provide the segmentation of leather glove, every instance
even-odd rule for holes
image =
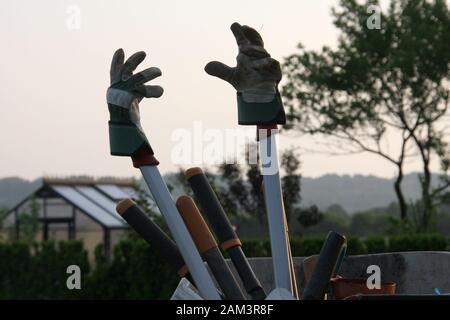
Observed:
[[[239,50],[236,67],[230,67],[220,62],[216,61],[209,62],[205,67],[205,71],[209,74],[224,80],[229,83],[237,90],[238,110],[238,114],[239,124],[252,125],[285,124],[285,114],[281,98],[277,88],[282,76],[279,62],[271,57],[264,47],[264,43],[259,33],[249,26],[242,26],[237,23],[232,23],[231,29],[236,40]]]
[[[145,83],[161,75],[161,69],[154,67],[149,68],[135,74],[132,73],[145,58],[146,54],[142,51],[134,54],[124,63],[124,50],[118,49],[115,53],[112,60],[110,74],[111,84],[107,91],[107,97],[108,107],[110,114],[109,128],[110,146],[110,151],[112,155],[123,156],[134,156],[139,150],[147,149],[153,156],[153,152],[140,123],[139,103],[144,97],[148,98],[152,97],[159,98],[163,93],[163,87],[155,85],[145,85]]]

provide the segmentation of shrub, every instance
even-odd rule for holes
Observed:
[[[32,247],[22,242],[0,242],[0,299],[159,299],[168,299],[175,289],[179,279],[175,272],[158,256],[151,251],[151,247],[142,240],[122,240],[114,249],[112,262],[106,262],[101,245],[96,248],[95,268],[90,272],[86,251],[81,242],[75,241],[54,242],[50,241]],[[347,255],[368,253],[428,250],[439,251],[446,250],[448,245],[447,237],[437,234],[424,234],[422,235],[402,235],[386,239],[379,236],[368,237],[364,242],[359,238],[351,237],[347,239],[348,246]],[[290,242],[293,256],[307,256],[319,253],[325,237],[317,236],[293,237]],[[270,241],[266,239],[243,240],[243,249],[248,257],[259,257],[270,256]],[[66,286],[67,277],[66,268],[73,263],[81,268],[82,278],[82,290],[68,290]]]
[[[388,251],[385,237],[381,236],[371,236],[366,239],[365,244],[368,253],[372,254],[373,253],[381,253],[386,252]]]
[[[32,294],[29,287],[30,281],[33,277],[31,266],[31,256],[29,246],[23,242],[14,242],[12,243],[0,243],[0,299],[12,299],[17,297],[28,298],[32,296]]]
[[[242,243],[242,248],[245,253],[247,257],[266,257],[270,256],[270,241],[259,239],[253,239],[249,240],[243,240]]]
[[[391,237],[389,241],[389,251],[393,252],[410,251],[442,251],[447,249],[447,240],[445,236],[437,234],[419,234],[415,235],[404,235]]]
[[[365,246],[361,239],[357,237],[348,237],[347,240],[347,249],[346,254],[349,255],[358,255],[365,254],[367,251]]]
[[[312,255],[319,254],[325,238],[320,236],[309,236],[307,237],[300,238],[300,239],[298,243],[298,247],[293,250],[292,252],[294,256],[308,256]]]

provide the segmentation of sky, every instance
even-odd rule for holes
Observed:
[[[123,48],[127,56],[142,49],[148,56],[138,69],[156,66],[162,70],[163,75],[150,83],[162,85],[165,91],[161,99],[148,99],[141,102],[141,122],[160,163],[160,170],[165,173],[177,169],[180,164],[173,161],[173,151],[178,142],[174,137],[192,134],[201,126],[202,139],[207,140],[204,133],[213,129],[220,132],[238,129],[235,92],[231,86],[206,74],[203,69],[207,61],[218,60],[234,66],[237,48],[229,26],[235,21],[252,26],[260,32],[272,57],[280,60],[296,51],[299,41],[308,49],[318,50],[324,45],[334,47],[338,34],[332,23],[331,8],[337,1],[322,0],[262,1],[148,1],[143,0],[49,1],[2,0],[0,15],[0,30],[2,42],[0,65],[0,177],[18,176],[32,180],[43,175],[52,176],[82,175],[130,177],[139,175],[128,158],[110,156],[107,123],[109,117],[105,96],[109,81],[109,68],[112,55],[117,48]],[[329,173],[346,174],[370,174],[386,177],[395,175],[395,167],[375,156],[365,154],[336,156],[311,151],[319,142],[315,139],[282,135],[279,140],[282,149],[295,146],[301,154],[302,175],[313,177]],[[419,163],[410,162],[405,171],[419,170]],[[204,162],[196,163],[194,158],[191,163],[181,164],[186,168],[192,165],[208,166]]]

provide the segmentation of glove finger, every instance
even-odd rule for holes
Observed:
[[[111,64],[110,72],[110,76],[111,84],[116,83],[114,82],[120,81],[120,71],[123,65],[124,61],[124,53],[123,49],[120,48],[114,53]]]
[[[264,43],[262,38],[260,34],[254,29],[246,25],[243,25],[241,29],[244,35],[249,41],[251,44],[259,46],[264,47]]]
[[[162,73],[160,69],[156,67],[151,67],[149,68],[144,70],[132,76],[129,80],[130,84],[135,86],[136,87],[141,85],[160,76],[161,76]]]
[[[250,42],[246,37],[242,30],[242,26],[239,23],[235,22],[230,27],[236,40],[238,46],[249,44],[250,44]]]
[[[162,95],[164,91],[162,87],[158,85],[142,85],[135,90],[142,95],[147,98],[154,97],[154,98],[158,98]]]
[[[252,58],[255,58],[259,59],[263,58],[270,57],[270,55],[263,47],[255,45],[245,45],[240,48],[240,52]]]
[[[128,80],[132,75],[133,72],[141,62],[145,59],[146,55],[146,53],[142,51],[135,53],[127,59],[127,60],[124,64],[122,70],[121,79],[124,81]]]
[[[217,77],[221,79],[230,83],[231,83],[233,74],[234,72],[234,68],[232,68],[220,62],[216,61],[211,61],[213,62],[209,62],[205,67],[205,70],[209,75]]]

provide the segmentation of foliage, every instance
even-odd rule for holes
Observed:
[[[312,236],[308,237],[297,238],[291,239],[291,249],[293,256],[307,256],[317,254],[319,253],[323,243],[325,237],[319,236]]]
[[[266,219],[264,197],[262,187],[263,181],[260,169],[260,165],[258,156],[255,163],[249,162],[249,154],[254,152],[258,145],[254,144],[248,144],[246,154],[247,160],[243,166],[237,163],[223,163],[218,166],[215,174],[210,172],[204,171],[223,208],[227,215],[232,218],[248,217],[256,217],[261,224],[265,226],[267,222]],[[281,169],[284,173],[281,178],[285,210],[288,220],[291,215],[295,215],[297,209],[300,201],[300,188],[301,176],[299,172],[300,162],[296,153],[292,150],[286,150],[281,157]],[[193,194],[186,180],[182,168],[177,175],[177,179],[184,193],[189,194]]]
[[[357,237],[351,236],[347,238],[347,249],[346,254],[349,255],[355,255],[366,254],[367,250],[363,240]]]
[[[303,133],[327,136],[327,143],[334,141],[338,153],[370,152],[393,164],[397,170],[397,177],[394,188],[398,201],[402,220],[406,221],[408,207],[401,187],[404,161],[407,157],[418,156],[423,165],[421,179],[423,208],[421,222],[421,231],[431,230],[434,209],[442,194],[450,182],[447,173],[450,166],[450,151],[445,137],[448,126],[442,124],[448,113],[448,92],[450,52],[450,14],[445,1],[409,0],[391,1],[388,10],[380,13],[381,29],[369,29],[366,24],[370,14],[366,11],[369,5],[379,5],[379,1],[371,0],[361,2],[354,0],[341,0],[339,8],[333,8],[334,24],[340,31],[336,50],[325,46],[319,51],[308,51],[299,43],[299,52],[288,57],[284,65],[284,72],[287,76],[287,81],[282,91],[289,110],[287,129],[295,129]],[[432,155],[440,161],[442,173],[439,186],[432,189],[430,166]],[[394,153],[389,147],[394,140],[399,147]]]
[[[247,161],[248,167],[245,176],[250,187],[249,194],[249,198],[250,200],[249,205],[246,206],[248,212],[250,212],[252,216],[256,216],[260,223],[262,223],[265,227],[266,223],[265,210],[264,197],[262,188],[262,184],[263,178],[261,172],[259,159],[258,155],[256,163],[252,163],[249,160],[249,155],[257,153],[257,144],[249,144],[248,147],[247,157]]]
[[[216,192],[226,213],[231,216],[241,214],[244,212],[249,200],[249,191],[244,181],[243,176],[242,169],[239,164],[235,163],[230,164],[224,163],[218,166],[218,174],[221,178],[224,185],[220,186],[216,186]]]
[[[65,271],[69,265],[78,265],[81,270],[82,278],[88,274],[89,270],[89,266],[87,258],[87,252],[84,250],[81,242],[74,241],[58,242],[48,241],[32,248],[28,243],[20,242],[0,243],[0,281],[0,299],[55,299],[78,298],[82,297],[83,290],[67,290],[66,282],[68,275]],[[84,283],[82,280],[82,289]]]
[[[298,173],[300,166],[299,156],[300,155],[296,154],[293,149],[285,151],[282,155],[281,160],[281,167],[285,170],[285,175],[281,179],[281,184],[283,192],[283,196],[286,218],[289,223],[291,216],[293,216],[296,209],[301,199],[300,193],[301,189],[300,183],[301,179],[301,175]],[[318,211],[311,207],[309,212],[312,214],[311,217],[318,217]],[[315,220],[310,220],[310,222],[315,222]]]
[[[88,298],[103,299],[166,299],[170,297],[174,290],[179,280],[175,272],[158,255],[154,253],[146,242],[142,240],[123,240],[114,249],[114,259],[110,264],[106,264],[103,255],[103,251],[101,247],[98,248],[96,257],[97,263],[97,267],[88,279],[87,292]]]
[[[146,185],[146,184],[135,181],[133,188],[135,195],[133,198],[136,203],[142,210],[147,216],[160,226],[163,230],[168,231],[167,227],[160,213],[157,212],[158,209],[153,198],[150,193]],[[131,228],[127,228],[127,236],[133,239],[138,239],[139,237],[135,231]]]
[[[409,251],[425,251],[429,250],[438,251],[443,251],[447,250],[448,246],[447,240],[444,236],[437,234],[417,234],[413,235],[394,236],[389,239],[389,250],[394,252]]]
[[[37,235],[39,231],[39,220],[40,208],[39,204],[35,198],[32,198],[30,201],[26,212],[22,212],[18,217],[18,222],[20,233],[19,238],[26,242],[26,243],[30,244],[35,241]]]
[[[101,245],[96,248],[95,268],[91,272],[86,253],[81,242],[77,241],[54,242],[50,241],[31,247],[26,242],[0,242],[0,299],[168,299],[174,291],[179,280],[176,274],[161,258],[151,251],[151,247],[142,240],[123,240],[115,247],[113,260],[107,264]],[[378,236],[365,239],[353,237],[348,237],[347,255],[357,254],[404,251],[431,250],[440,251],[449,249],[446,236],[435,234],[411,235],[382,238]],[[307,256],[320,253],[325,236],[291,237],[291,248],[294,256]],[[244,250],[248,257],[270,257],[270,243],[268,239],[242,240]],[[81,290],[68,290],[66,286],[67,275],[66,270],[68,265],[78,265],[81,270]]]
[[[316,225],[322,221],[323,217],[323,215],[315,205],[312,206],[308,208],[300,209],[299,208],[297,219],[301,225],[305,228],[307,228]]]
[[[352,217],[349,229],[349,233],[359,236],[381,234],[385,233],[388,228],[390,227],[389,222],[391,218],[390,214],[382,213],[377,213],[369,210],[365,212],[355,213]],[[398,218],[397,221],[401,221]]]
[[[0,208],[0,230],[2,230],[3,226],[4,218],[5,220],[8,210],[4,208]],[[0,236],[0,241],[1,239],[1,234]]]
[[[367,252],[372,253],[381,253],[386,252],[387,248],[387,242],[385,237],[383,236],[369,236],[365,241],[365,246],[367,250]]]

